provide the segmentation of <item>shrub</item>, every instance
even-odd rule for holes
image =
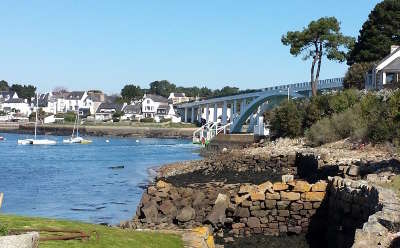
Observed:
[[[303,112],[299,109],[294,101],[289,101],[284,103],[275,110],[272,115],[271,124],[271,130],[274,134],[274,136],[281,137],[297,137],[303,134]]]
[[[0,223],[0,236],[4,236],[8,235],[8,226]]]
[[[329,107],[333,114],[334,113],[338,113],[342,112],[351,107],[359,100],[359,95],[357,91],[353,89],[351,89],[339,93],[332,97],[328,100],[329,103]]]
[[[144,118],[139,121],[145,123],[150,123],[154,122],[154,119],[152,118]]]

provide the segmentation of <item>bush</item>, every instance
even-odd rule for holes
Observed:
[[[74,112],[68,112],[64,114],[63,117],[65,122],[75,122],[76,118],[76,113]]]
[[[150,123],[154,122],[154,118],[144,118],[139,121],[145,123]]]
[[[289,101],[284,103],[276,109],[273,113],[271,121],[271,130],[275,136],[280,137],[297,137],[303,134],[303,112],[299,109],[294,101]]]
[[[0,223],[0,236],[4,236],[8,235],[8,226]]]

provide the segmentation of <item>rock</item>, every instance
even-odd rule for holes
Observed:
[[[310,191],[311,187],[311,186],[308,182],[302,181],[296,181],[295,186],[293,190],[295,192],[306,192]]]
[[[245,200],[247,200],[250,196],[250,194],[246,194],[242,196],[240,196],[236,195],[235,198],[235,202],[236,204],[240,204]]]
[[[265,199],[265,194],[262,192],[255,191],[255,192],[250,193],[250,197],[252,201],[264,201]]]
[[[173,218],[175,218],[177,214],[177,209],[171,201],[165,201],[159,206],[160,210],[163,214]]]
[[[271,200],[280,200],[280,196],[279,192],[275,192],[277,193],[266,193],[266,199]]]
[[[194,197],[193,206],[195,208],[201,208],[206,205],[208,204],[205,201],[206,198],[204,193],[200,191],[198,193],[197,191]]]
[[[247,184],[242,184],[244,185],[240,185],[240,188],[238,193],[241,194],[250,193],[255,191],[256,190],[256,186]]]
[[[360,170],[359,166],[353,165],[351,165],[348,170],[347,173],[348,175],[353,176],[358,176],[360,172]]]
[[[243,223],[234,223],[233,225],[232,223],[232,228],[235,229],[240,229],[245,227],[245,224]]]
[[[260,192],[264,194],[267,191],[271,193],[273,193],[273,184],[271,182],[267,181],[268,182],[263,183],[259,185],[258,184],[257,190],[258,188],[258,192]]]
[[[158,220],[158,210],[156,206],[157,205],[153,203],[149,204],[149,205],[142,208],[142,211],[146,219],[146,222],[149,223],[157,222]]]
[[[276,206],[276,200],[265,200],[265,207],[268,209],[274,209]]]
[[[294,176],[292,175],[282,175],[282,182],[285,183],[292,182],[294,180]]]
[[[278,210],[278,215],[282,217],[288,217],[289,215],[289,210]]]
[[[31,232],[23,234],[17,235],[4,236],[0,236],[0,247],[5,248],[38,248],[39,246],[39,233],[37,232]]]
[[[185,206],[187,207],[185,207],[179,211],[178,215],[177,215],[176,219],[181,222],[187,222],[194,219],[195,215],[195,210],[191,207]]]
[[[238,207],[235,212],[234,215],[241,218],[245,218],[250,216],[250,213],[248,208],[244,208]]]
[[[225,212],[229,204],[228,199],[228,197],[224,194],[218,194],[218,195],[212,210],[210,214],[207,216],[206,221],[214,225],[215,226],[219,223],[224,224],[226,219],[226,215]]]
[[[280,192],[281,198],[281,200],[295,201],[300,199],[300,193],[293,192],[289,192],[282,191]]]
[[[288,185],[285,183],[279,182],[277,182],[273,184],[273,190],[276,191],[282,191],[288,189]]]
[[[327,183],[322,181],[316,183],[312,186],[311,191],[318,192],[325,192],[327,187]]]
[[[260,226],[260,222],[259,218],[253,217],[249,217],[247,222],[247,226],[250,228],[259,228]]]
[[[297,211],[301,210],[302,208],[303,210],[303,204],[294,202],[290,204],[290,210]]]
[[[279,201],[278,200],[277,205],[278,210],[282,210],[287,209],[290,203],[290,201]]]
[[[321,201],[323,200],[325,196],[325,192],[306,192],[301,194],[301,199],[304,201]]]
[[[167,183],[161,180],[159,180],[156,184],[156,188],[159,189],[166,188],[170,188],[170,184]]]

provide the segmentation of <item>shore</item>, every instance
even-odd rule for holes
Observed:
[[[97,136],[107,136],[130,137],[160,138],[191,138],[194,131],[198,128],[192,127],[171,127],[159,125],[146,126],[102,125],[84,125],[79,128],[80,133],[84,135]],[[74,126],[70,124],[45,124],[38,126],[38,133],[41,134],[66,136],[71,135]],[[5,124],[0,124],[0,132],[8,132],[26,134],[34,134],[34,124],[31,123],[27,124],[9,123]]]

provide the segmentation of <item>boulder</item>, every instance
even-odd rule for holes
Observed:
[[[150,204],[142,208],[142,211],[145,217],[147,223],[153,223],[158,221],[158,210],[156,204]]]
[[[181,222],[187,222],[194,219],[195,217],[195,210],[191,207],[185,206],[187,207],[185,207],[179,211],[178,215],[177,215],[176,219]]]
[[[37,232],[31,232],[23,234],[17,235],[4,236],[0,236],[0,247],[5,248],[38,248],[39,246],[39,233]]]
[[[175,218],[177,214],[177,209],[171,201],[165,201],[159,206],[160,210],[163,214],[168,216],[172,218]]]
[[[219,194],[216,200],[212,210],[206,219],[207,221],[215,226],[216,225],[219,223],[224,224],[226,219],[226,214],[225,212],[229,204],[228,198],[227,195],[223,194]]]

